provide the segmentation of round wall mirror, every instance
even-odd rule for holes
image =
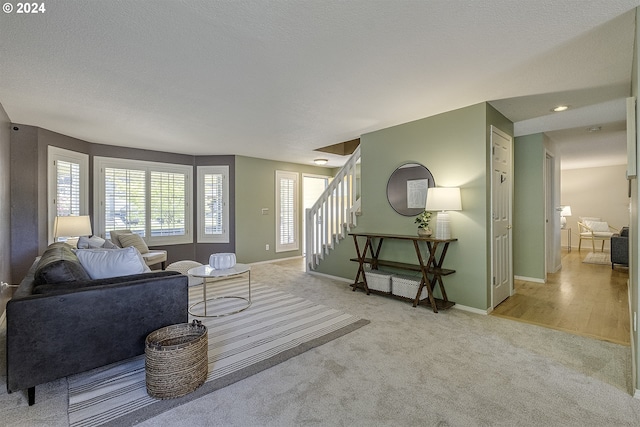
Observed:
[[[424,211],[426,205],[427,189],[430,187],[435,187],[435,183],[432,173],[424,166],[417,163],[406,163],[397,168],[391,175],[388,181],[387,188],[387,198],[392,208],[398,213],[405,216],[415,216]]]

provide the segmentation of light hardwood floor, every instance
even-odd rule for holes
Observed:
[[[575,248],[569,253],[564,247],[562,257],[562,268],[559,272],[548,275],[547,283],[543,284],[516,280],[514,284],[516,293],[495,308],[491,315],[512,319],[625,345],[630,345],[630,328],[628,300],[628,269],[616,265],[613,271],[610,264],[605,265],[587,264],[582,262],[590,250],[583,250],[579,252]]]

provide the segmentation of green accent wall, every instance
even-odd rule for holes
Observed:
[[[486,310],[490,304],[490,273],[489,202],[490,198],[489,149],[489,126],[493,124],[508,134],[513,134],[513,125],[486,102],[374,132],[361,136],[362,198],[362,214],[358,219],[357,232],[368,232],[415,235],[417,230],[413,217],[401,216],[392,209],[387,200],[386,189],[388,178],[397,167],[409,162],[421,163],[429,169],[433,175],[437,186],[461,188],[462,211],[451,213],[452,235],[460,240],[451,244],[443,267],[455,269],[456,273],[444,278],[449,299],[466,306]],[[350,236],[324,259],[316,271],[353,280],[357,270],[357,264],[348,260],[356,256],[353,241]],[[416,263],[416,256],[412,244],[402,241],[385,241],[380,258]]]
[[[545,267],[545,201],[544,175],[545,149],[543,133],[514,138],[514,199],[513,222],[513,242],[514,276],[545,280],[546,276]]]
[[[302,203],[302,174],[333,176],[334,169],[240,156],[235,157],[235,214],[236,228],[235,232],[236,254],[238,262],[248,263],[302,256],[302,236],[304,231],[302,228],[304,211]],[[299,237],[300,247],[297,251],[275,252],[276,233],[275,186],[275,174],[276,170],[296,172],[299,174],[299,199],[300,203],[298,211],[300,224]],[[261,214],[263,207],[268,209],[268,215]],[[269,244],[269,250],[265,250],[265,244]]]

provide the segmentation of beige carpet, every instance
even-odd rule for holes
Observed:
[[[611,264],[610,256],[610,252],[589,252],[583,261],[583,263],[594,264],[600,264],[604,265],[607,264]]]
[[[630,347],[573,335],[559,331],[490,316],[473,314],[454,309],[436,314],[426,307],[413,308],[409,303],[380,296],[351,291],[347,284],[272,265],[255,265],[251,276],[255,281],[372,321],[369,325],[235,383],[143,422],[143,426],[381,426],[640,426],[640,400],[630,396],[631,360]],[[0,424],[4,426],[67,426],[67,381],[59,380],[37,388],[37,404],[28,408],[25,393],[6,394],[0,391]],[[0,330],[0,387],[4,388],[4,336]]]

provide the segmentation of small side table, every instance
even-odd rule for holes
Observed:
[[[570,227],[567,227],[562,229],[562,230],[566,230],[568,235],[567,238],[567,246],[568,252],[571,252],[571,229]]]
[[[241,312],[245,310],[251,306],[251,281],[250,266],[245,264],[237,264],[233,267],[228,269],[215,269],[207,265],[191,268],[186,273],[191,276],[203,278],[203,299],[191,305],[188,310],[191,315],[198,317],[220,317]],[[241,275],[248,272],[248,298],[230,295],[207,298],[207,283],[210,281],[217,281]],[[229,299],[229,298],[242,300],[246,301],[247,305],[235,311],[212,315],[207,315],[207,301],[219,299]],[[193,310],[200,305],[204,305],[204,314],[197,314]]]

